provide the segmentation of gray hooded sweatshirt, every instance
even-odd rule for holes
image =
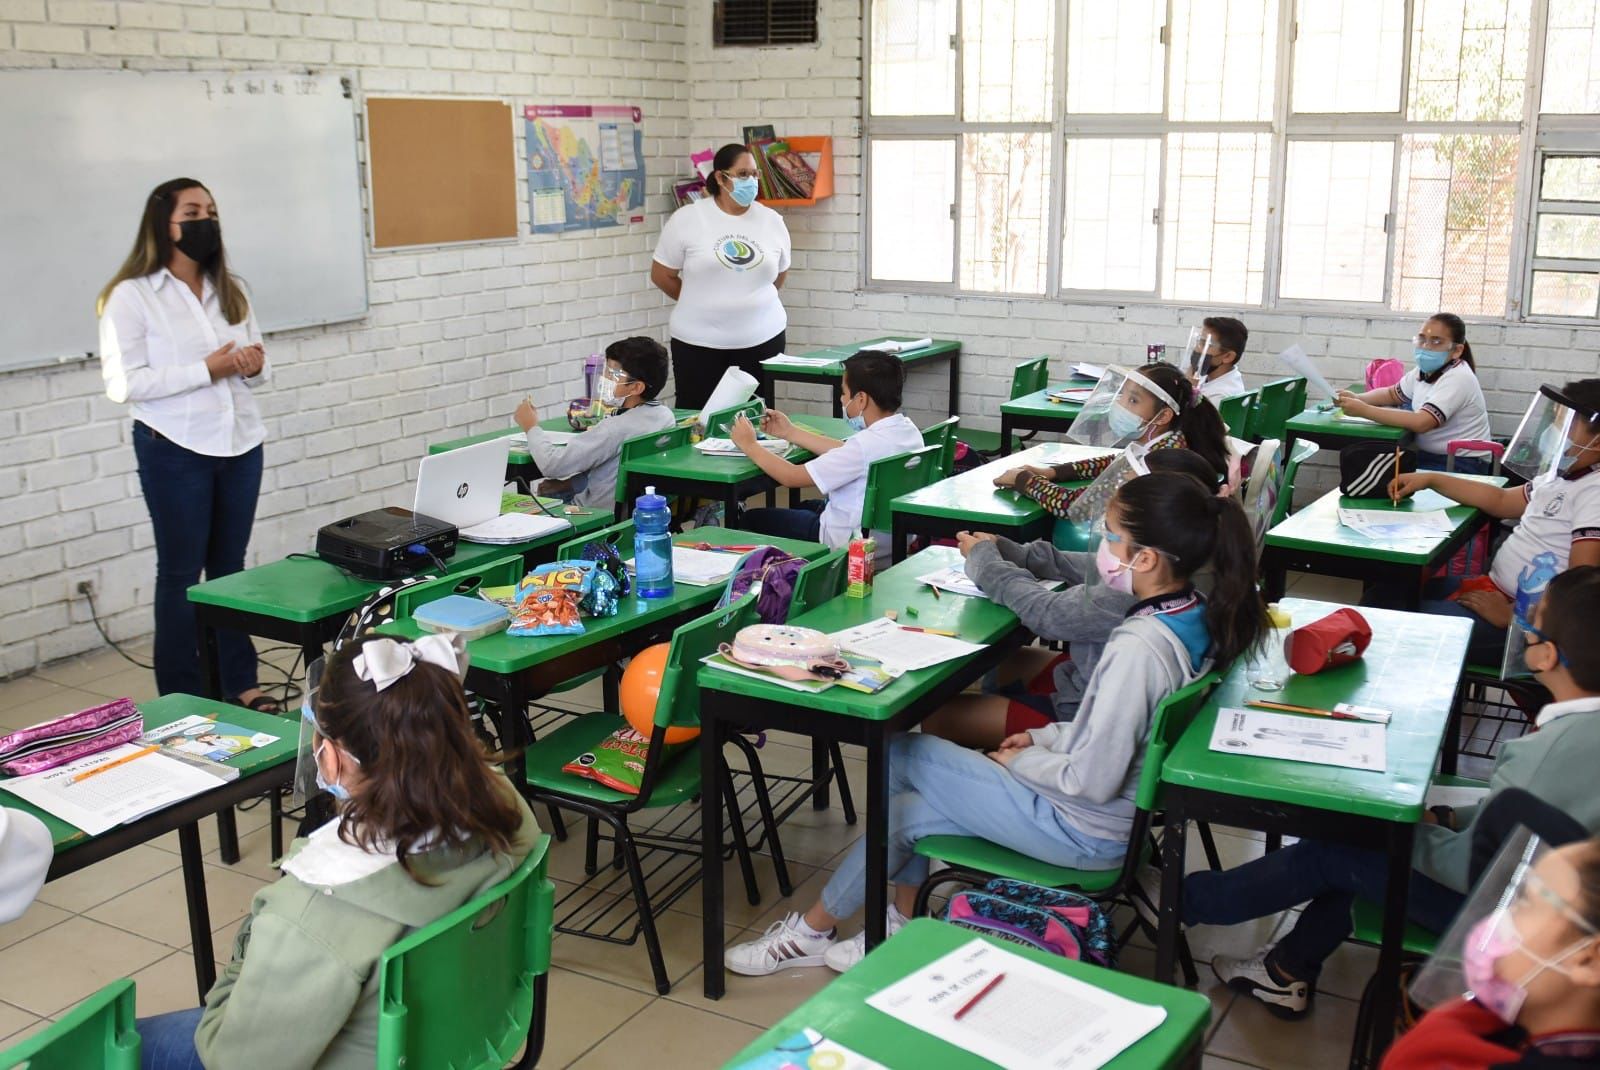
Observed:
[[[1015,612],[1026,629],[1043,639],[1070,643],[1071,659],[1058,665],[1054,672],[1053,707],[1057,721],[1071,721],[1075,716],[1110,635],[1137,601],[1135,595],[1115,590],[1101,580],[1092,553],[1059,551],[1047,540],[1037,540],[1023,545],[1003,538],[976,543],[966,560],[965,572],[994,602]],[[1053,592],[1038,585],[1037,579],[1066,581],[1070,586]]]
[[[1124,839],[1131,833],[1136,791],[1154,712],[1161,701],[1210,670],[1209,657],[1196,667],[1182,639],[1157,614],[1128,617],[1117,626],[1103,646],[1073,721],[1029,730],[1035,746],[1024,749],[1009,763],[1009,770],[1024,785],[1049,800],[1072,826],[1086,834],[1108,839]]]

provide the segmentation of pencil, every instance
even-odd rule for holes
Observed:
[[[935,600],[940,600],[941,596],[939,588],[932,584],[928,584]]]
[[[1400,477],[1401,455],[1401,448],[1397,441],[1394,456],[1394,478],[1396,485]],[[1397,506],[1399,502],[1397,494],[1397,489],[1393,484],[1391,487],[1391,500],[1393,506]]]
[[[160,749],[160,744],[148,746],[110,762],[76,774],[68,783],[75,784],[89,777],[132,761]]]
[[[973,1008],[983,999],[1005,978],[1006,973],[1000,972],[986,984],[969,1000],[962,1005],[953,1015],[953,1020],[959,1020]]]
[[[959,637],[957,632],[909,625],[900,625],[902,630],[955,638]]]

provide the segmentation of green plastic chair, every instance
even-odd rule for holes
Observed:
[[[938,463],[937,479],[947,478],[952,474],[960,419],[959,415],[952,415],[944,420],[937,422],[922,431],[924,445],[929,446],[938,445],[941,450]]]
[[[1160,805],[1161,770],[1168,753],[1192,722],[1221,676],[1212,672],[1163,699],[1153,715],[1135,798],[1136,810],[1121,867],[1102,870],[1084,870],[1053,865],[975,836],[941,835],[922,838],[914,846],[915,854],[946,863],[948,868],[931,873],[918,890],[914,916],[924,916],[933,890],[949,883],[978,886],[997,876],[1050,887],[1069,889],[1101,902],[1129,901],[1131,896],[1145,897],[1136,878],[1139,868],[1151,854],[1153,814]],[[1180,943],[1180,958],[1187,984],[1195,985],[1197,977],[1186,943]]]
[[[1220,414],[1230,433],[1235,437],[1255,442],[1253,431],[1253,416],[1259,397],[1259,391],[1250,391],[1226,398],[1217,407]]]
[[[470,570],[410,586],[396,593],[394,609],[395,619],[402,619],[413,616],[417,608],[453,594],[469,595],[482,587],[506,586],[518,583],[528,571],[521,554],[512,554],[483,563]]]
[[[78,1004],[47,1028],[0,1052],[0,1067],[22,1070],[139,1070],[141,1059],[141,1040],[135,1028],[135,982],[125,978],[110,983]]]
[[[705,437],[730,438],[730,427],[741,413],[746,416],[759,427],[761,414],[765,411],[765,403],[759,398],[710,414],[705,431]]]
[[[864,531],[889,530],[892,522],[891,503],[895,498],[923,488],[935,480],[942,448],[936,445],[926,445],[919,449],[873,461],[868,467],[861,526]]]
[[[1010,396],[1011,400],[1045,389],[1048,385],[1048,355],[1023,360],[1014,368]]]
[[[496,1070],[511,1063],[519,1048],[524,1050],[515,1067],[536,1066],[544,1043],[552,933],[553,885],[545,876],[550,837],[544,835],[510,876],[446,916],[404,937],[385,952],[379,962],[377,1068],[436,1067],[442,1070]]]
[[[631,462],[640,458],[654,456],[690,444],[694,429],[693,425],[683,425],[656,432],[652,432],[625,440],[620,448],[615,493],[615,516],[620,520],[628,510],[626,476]]]
[[[634,813],[679,805],[702,795],[698,741],[669,752],[663,741],[668,727],[699,727],[699,690],[695,679],[701,660],[715,652],[721,642],[731,642],[738,629],[756,621],[753,595],[680,627],[673,633],[638,795],[631,795],[563,771],[563,766],[577,756],[590,751],[627,722],[618,714],[592,713],[570,720],[547,736],[529,745],[523,754],[528,799],[582,814],[611,828],[611,838],[627,870],[637,913],[635,928],[627,938],[603,935],[605,941],[632,945],[643,935],[658,993],[665,994],[671,989],[653,916],[690,889],[692,881],[678,882],[662,903],[651,906],[638,847],[628,821]],[[734,850],[739,861],[751,906],[760,901],[745,830],[727,764],[719,762],[721,782],[707,794],[701,805],[725,804],[732,824]],[[649,833],[650,849],[699,856],[699,835],[678,836],[653,828]],[[594,837],[589,839],[584,868],[590,876],[597,871]],[[584,936],[593,934],[557,923],[556,931]],[[770,842],[777,837],[774,826],[764,830]]]
[[[1300,466],[1318,453],[1320,447],[1316,443],[1305,440],[1297,440],[1285,465],[1282,483],[1268,529],[1275,527],[1291,514],[1296,477]]]
[[[1307,380],[1303,377],[1288,377],[1271,381],[1262,385],[1258,390],[1259,397],[1251,424],[1249,437],[1253,440],[1272,438],[1281,440],[1285,437],[1287,421],[1304,410],[1307,392]]]
[[[806,564],[797,575],[788,611],[788,618],[792,619],[843,594],[847,585],[847,551],[843,548],[830,551],[819,558]]]

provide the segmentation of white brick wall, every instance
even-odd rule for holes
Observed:
[[[641,104],[650,177],[647,224],[593,238],[523,238],[516,245],[373,255],[368,259],[372,309],[365,321],[269,338],[277,379],[263,397],[271,437],[251,561],[306,548],[314,528],[342,514],[408,498],[418,459],[430,440],[503,426],[521,391],[552,407],[573,393],[579,358],[625,332],[665,336],[666,302],[644,281],[673,179],[686,173],[689,150],[737,138],[742,124],[771,121],[781,134],[831,134],[835,140],[836,196],[817,207],[786,210],[796,254],[785,292],[791,352],[891,331],[963,339],[963,415],[970,425],[993,427],[1015,360],[1045,352],[1063,361],[1139,357],[1146,341],[1178,342],[1193,314],[1182,309],[864,292],[859,280],[861,5],[855,0],[822,0],[821,42],[801,49],[713,49],[708,0],[195,0],[186,4],[130,0],[0,0],[0,66],[232,69],[327,65],[355,69],[364,92],[494,95],[512,102],[598,100]],[[123,410],[105,400],[92,367],[0,375],[0,436],[8,445],[0,486],[0,677],[98,644],[76,581],[93,577],[117,638],[147,632],[154,563]],[[1501,434],[1538,381],[1600,373],[1600,330],[1473,324],[1471,334]],[[1416,318],[1246,313],[1253,335],[1244,370],[1253,381],[1273,374],[1264,355],[1295,341],[1328,360],[1335,381],[1354,381],[1368,357],[1403,352]],[[919,422],[943,416],[944,379],[932,370],[913,378],[906,401]],[[802,406],[824,403],[813,389]]]
[[[268,429],[267,467],[249,559],[255,562],[306,549],[317,526],[350,512],[408,500],[418,461],[430,441],[504,426],[524,391],[552,411],[575,393],[583,356],[628,333],[665,337],[666,302],[646,284],[649,254],[671,201],[668,183],[686,156],[690,89],[686,57],[686,0],[224,0],[193,0],[184,4],[122,0],[0,0],[0,67],[122,67],[138,69],[281,69],[314,64],[353,70],[365,93],[492,95],[513,103],[588,101],[638,104],[644,109],[648,223],[597,237],[523,237],[515,244],[369,255],[370,314],[362,321],[268,337],[276,379],[261,396]],[[0,489],[0,678],[101,644],[75,584],[92,578],[112,636],[129,638],[148,632],[155,565],[148,520],[137,485],[127,412],[104,398],[97,365],[0,375],[0,437],[7,445]],[[519,186],[519,215],[526,225],[525,187]]]

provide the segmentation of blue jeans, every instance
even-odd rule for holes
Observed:
[[[264,454],[260,445],[236,457],[212,457],[190,451],[136,421],[132,434],[141,486],[152,521],[157,558],[154,661],[158,693],[205,694],[194,614],[186,595],[189,587],[199,582],[202,570],[209,580],[241,571],[259,496]],[[232,629],[218,631],[220,680],[224,697],[257,687],[257,659],[249,636]]]
[[[820,533],[820,516],[826,502],[820,500],[806,500],[797,508],[757,508],[744,511],[739,526],[744,530],[780,538],[786,538],[804,541],[817,541]]]
[[[1275,962],[1299,980],[1315,980],[1324,962],[1352,932],[1351,910],[1357,896],[1382,905],[1387,884],[1388,856],[1380,851],[1315,840],[1303,840],[1225,872],[1199,871],[1184,878],[1183,924],[1236,924],[1307,904],[1290,932],[1276,944]],[[1463,895],[1414,871],[1411,877],[1407,907],[1408,919],[1436,933],[1443,933],[1465,900]]]
[[[135,1024],[141,1039],[141,1070],[204,1070],[195,1046],[195,1033],[204,1010],[203,1006],[140,1019]]]
[[[944,834],[977,836],[1050,864],[1087,869],[1116,868],[1126,854],[1127,839],[1104,839],[1083,833],[1068,824],[1050,802],[1021,783],[1001,765],[981,753],[937,737],[919,733],[897,736],[890,744],[888,759],[888,871],[895,884],[917,885],[927,877],[929,860],[912,852],[915,842],[925,837]],[[859,838],[822,891],[823,907],[836,918],[849,917],[865,903],[866,840]]]
[[[1467,654],[1468,664],[1499,667],[1503,659],[1507,638],[1507,629],[1497,628],[1449,597],[1462,586],[1462,577],[1440,577],[1424,583],[1419,610],[1423,613],[1470,619],[1473,623]],[[1373,587],[1364,594],[1360,604],[1377,608],[1406,609],[1403,592],[1391,587]]]
[[[1458,454],[1455,461],[1454,474],[1469,475],[1488,475],[1491,470],[1491,462],[1483,458]],[[1419,450],[1417,456],[1418,469],[1428,471],[1445,471],[1448,460],[1447,455],[1428,452]]]

